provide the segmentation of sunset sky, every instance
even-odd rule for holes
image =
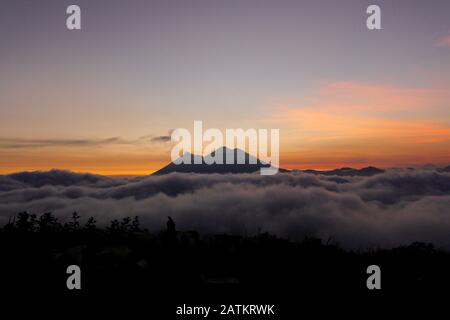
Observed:
[[[383,167],[417,166],[429,163],[450,165],[450,0],[398,0],[383,1],[337,0],[191,0],[187,1],[107,0],[36,1],[28,0],[1,0],[0,8],[0,174],[19,171],[46,170],[54,168],[113,175],[151,173],[169,162],[171,143],[166,141],[170,131],[176,128],[193,129],[193,120],[202,120],[206,128],[280,128],[280,166],[292,169],[378,166]],[[66,7],[77,3],[82,9],[82,31],[68,31],[65,25]],[[370,31],[366,28],[366,7],[377,3],[382,9],[382,30]]]

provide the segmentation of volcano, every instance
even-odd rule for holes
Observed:
[[[182,164],[176,164],[172,162],[154,173],[152,175],[162,175],[174,172],[185,173],[191,173],[210,174],[217,173],[221,174],[238,173],[253,173],[258,172],[259,174],[261,168],[269,168],[271,164],[267,164],[253,156],[240,149],[231,149],[223,147],[213,152],[209,155],[205,156],[195,155],[188,153],[183,156],[191,158],[190,164],[180,163]],[[204,159],[214,157],[217,152],[222,152],[223,158],[222,164],[208,164]],[[226,161],[227,157],[234,155],[234,160],[232,164],[227,164]],[[241,164],[236,163],[238,156],[245,158],[245,163]],[[279,169],[279,172],[289,172],[285,169]]]

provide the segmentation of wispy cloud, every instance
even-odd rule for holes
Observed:
[[[150,134],[142,136],[137,139],[126,139],[119,137],[113,137],[101,139],[88,139],[90,138],[82,139],[38,139],[16,138],[0,138],[0,148],[7,149],[44,148],[42,147],[84,147],[110,145],[140,145],[144,143],[163,143],[171,141],[171,135],[172,130],[170,130],[168,135],[155,136]]]
[[[437,107],[446,104],[450,96],[447,89],[435,87],[408,87],[391,85],[374,83],[369,83],[350,81],[337,81],[324,84],[319,92],[317,104],[322,108],[326,104],[334,110],[347,111],[374,111],[379,113],[383,112],[408,111],[433,107]]]
[[[439,40],[436,44],[436,46],[441,47],[450,47],[450,35],[446,35],[448,36],[443,37],[440,39]]]
[[[165,143],[171,141],[171,135],[173,131],[173,129],[169,130],[167,135],[162,135],[158,136],[148,135],[140,138],[145,140],[149,139],[150,142],[155,143]]]
[[[33,139],[11,138],[0,138],[0,148],[9,149],[31,148],[54,147],[73,147],[92,146],[96,146],[118,144],[133,144],[136,142],[129,140],[125,140],[119,137],[110,137],[112,138],[100,139]]]
[[[424,154],[432,161],[446,161],[450,159],[450,154],[447,150],[450,146],[450,124],[440,115],[450,98],[449,92],[437,87],[410,88],[385,85],[344,81],[339,81],[326,84],[319,88],[316,94],[305,101],[291,101],[279,104],[281,108],[276,118],[287,131],[281,139],[286,147],[284,161],[295,163],[310,163],[315,167],[325,161],[333,167],[339,165],[354,164],[357,159],[363,159],[366,164],[386,166],[408,165],[423,161]]]
[[[162,143],[169,142],[171,140],[171,136],[159,136],[151,138],[151,141],[154,142],[158,142]]]

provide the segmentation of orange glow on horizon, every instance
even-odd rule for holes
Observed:
[[[250,126],[263,123],[265,128],[280,128],[280,167],[290,169],[313,169],[324,170],[345,167],[353,167],[358,168],[372,166],[383,168],[407,166],[416,166],[429,163],[448,165],[450,161],[450,122],[447,117],[450,92],[439,87],[421,88],[396,87],[380,84],[370,84],[345,81],[339,81],[323,85],[311,99],[305,101],[292,99],[271,106],[270,112],[265,119],[252,119]],[[12,146],[5,145],[0,151],[0,175],[21,171],[49,170],[53,168],[107,175],[148,175],[170,163],[170,145],[149,145],[138,139],[94,139],[107,143],[84,146],[53,145],[52,147],[24,147],[25,142]]]

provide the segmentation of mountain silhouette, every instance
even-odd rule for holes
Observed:
[[[385,172],[385,170],[370,166],[360,169],[358,169],[346,167],[332,170],[325,171],[313,170],[304,170],[301,172],[316,174],[327,175],[348,176],[370,176],[381,173]]]
[[[207,174],[218,173],[222,174],[233,173],[250,173],[259,172],[260,169],[265,167],[268,168],[271,164],[267,164],[253,156],[240,149],[231,149],[223,147],[216,150],[207,156],[195,155],[187,153],[182,157],[190,157],[190,164],[176,164],[172,162],[154,173],[152,175],[162,175],[174,172],[185,173],[196,173]],[[223,159],[222,164],[207,164],[208,158],[214,157],[217,152],[222,152]],[[232,164],[227,164],[225,160],[233,155],[234,153],[234,160]],[[238,164],[237,159],[238,155],[245,159],[245,164]],[[279,168],[279,172],[288,172],[288,170]],[[196,162],[202,162],[197,165]]]

